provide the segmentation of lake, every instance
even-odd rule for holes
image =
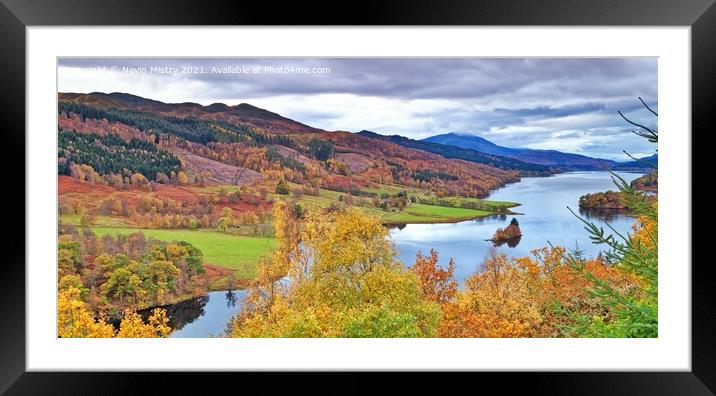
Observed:
[[[512,218],[518,219],[523,235],[515,246],[504,244],[495,249],[514,257],[528,256],[532,249],[546,246],[550,243],[572,249],[577,247],[589,256],[596,256],[602,247],[591,243],[583,224],[568,210],[568,206],[579,213],[578,200],[581,195],[616,188],[608,172],[569,172],[546,177],[523,178],[520,182],[506,186],[492,193],[490,199],[522,203],[512,210],[521,215],[496,216],[450,224],[411,224],[391,228],[391,234],[399,254],[399,259],[408,266],[413,265],[417,251],[427,254],[432,247],[440,253],[440,265],[447,265],[449,258],[453,257],[455,261],[455,277],[460,284],[480,266],[494,243],[487,241],[497,229],[506,227]],[[170,324],[175,330],[170,337],[191,337],[198,338],[221,334],[226,327],[226,323],[237,313],[246,292],[239,290],[234,292],[221,291],[210,292],[207,296],[167,307]],[[607,222],[622,234],[630,232],[634,219],[619,213],[596,213],[581,211],[582,215],[597,223]],[[625,180],[630,181],[641,175],[636,173],[619,173]]]
[[[394,227],[391,231],[401,261],[408,265],[413,265],[418,250],[427,255],[432,247],[440,253],[439,264],[446,266],[451,256],[455,260],[455,278],[461,283],[480,266],[493,244],[489,240],[498,228],[505,228],[513,217],[517,219],[523,235],[515,247],[504,244],[495,249],[514,257],[528,256],[532,249],[553,245],[573,249],[577,247],[589,256],[596,256],[604,246],[592,244],[582,222],[569,211],[567,207],[598,224],[608,223],[622,234],[630,232],[634,219],[623,214],[608,212],[599,213],[579,211],[578,200],[581,195],[608,190],[617,190],[608,172],[568,172],[546,177],[523,178],[520,182],[508,185],[492,193],[488,199],[516,202],[522,204],[511,209],[521,215],[495,216],[451,224],[409,224],[402,227]],[[642,174],[639,173],[617,173],[629,182]]]
[[[220,335],[224,331],[229,320],[235,316],[242,304],[246,294],[245,290],[219,291],[209,292],[206,296],[166,307],[171,327],[176,330],[169,337],[176,338],[202,338]]]

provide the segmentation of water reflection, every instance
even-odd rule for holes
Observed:
[[[498,240],[492,240],[493,246],[498,247],[499,247],[506,244],[508,247],[513,248],[517,247],[522,237],[518,235],[518,237],[508,239]]]
[[[406,229],[406,227],[411,228],[415,228],[421,226],[431,227],[438,226],[444,226],[443,228],[449,229],[456,224],[473,223],[489,223],[495,220],[504,221],[508,218],[508,214],[495,214],[491,215],[485,216],[473,219],[450,223],[420,223],[414,224],[396,223],[386,224],[385,227],[389,230],[401,231]],[[521,213],[517,213],[513,214],[509,214],[512,216],[517,215],[521,215]]]
[[[231,290],[228,290],[225,295],[227,308],[232,309],[230,308],[236,307],[236,305],[238,298],[235,292]]]
[[[223,291],[209,292],[207,296],[183,302],[167,308],[170,324],[175,331],[170,336],[177,338],[202,338],[221,335],[224,331],[228,322],[237,314],[243,303],[247,291],[241,290]]]
[[[160,307],[166,310],[169,321],[169,326],[173,329],[180,330],[189,323],[191,323],[201,316],[205,315],[204,307],[209,300],[209,296],[205,296],[162,307]],[[145,321],[146,321],[151,314],[152,308],[138,311]]]
[[[627,209],[613,209],[591,208],[583,208],[579,207],[579,212],[582,217],[588,220],[600,220],[610,222],[616,218],[623,216],[628,216],[631,212]]]

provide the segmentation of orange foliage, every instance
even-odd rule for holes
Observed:
[[[447,195],[457,195],[477,197],[485,196],[490,190],[497,188],[507,183],[519,180],[519,172],[456,159],[447,159],[439,155],[401,146],[394,143],[367,138],[354,134],[342,132],[333,132],[320,135],[322,139],[332,141],[338,151],[356,153],[372,159],[375,165],[359,175],[366,180],[381,183],[393,183],[413,187],[426,188],[432,191],[442,191]],[[428,169],[448,175],[455,176],[455,179],[448,179],[434,178],[427,182],[422,182],[413,178],[414,172],[420,169]]]
[[[457,294],[456,298],[443,306],[443,321],[439,331],[440,337],[554,337],[560,335],[559,328],[569,320],[564,312],[578,311],[592,315],[606,315],[604,308],[588,293],[591,283],[567,264],[564,247],[534,249],[531,257],[510,258],[493,250],[480,270],[465,281],[465,289]],[[637,280],[604,263],[601,259],[588,259],[584,264],[596,277],[607,282],[617,288],[624,289],[632,287]]]
[[[431,248],[429,257],[423,256],[422,252],[418,252],[413,270],[418,276],[421,282],[423,294],[427,299],[440,303],[444,303],[453,299],[457,291],[457,283],[453,277],[454,269],[454,263],[451,257],[447,269],[443,269],[437,265],[438,259],[438,252]]]
[[[60,129],[73,130],[80,133],[96,133],[105,136],[111,134],[117,134],[128,142],[132,138],[136,138],[142,140],[147,140],[148,136],[136,127],[132,127],[121,123],[111,123],[105,119],[100,120],[92,119],[83,119],[74,113],[68,114],[62,111],[58,116],[58,125]]]

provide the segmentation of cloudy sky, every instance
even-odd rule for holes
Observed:
[[[632,128],[616,114],[619,109],[635,121],[656,127],[656,119],[642,107],[637,97],[641,97],[657,112],[657,58],[468,58],[342,58],[270,58],[266,59],[250,58],[213,59],[63,58],[58,60],[58,88],[60,92],[125,92],[169,103],[194,102],[206,105],[218,102],[234,105],[244,102],[266,109],[315,127],[356,132],[365,129],[384,134],[399,134],[417,139],[448,132],[476,134],[504,146],[559,150],[625,161],[624,149],[640,156],[654,154],[654,145],[630,133]]]

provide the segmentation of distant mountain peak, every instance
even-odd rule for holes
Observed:
[[[528,163],[543,165],[568,170],[603,170],[605,165],[611,168],[626,167],[627,163],[621,163],[609,160],[589,157],[581,154],[567,153],[555,150],[540,150],[524,148],[513,148],[500,146],[482,137],[472,134],[453,133],[430,136],[423,141],[470,149],[486,154],[498,155],[515,159]],[[630,168],[634,163],[629,163]]]
[[[551,173],[548,167],[532,163],[526,163],[522,161],[493,154],[487,154],[468,148],[462,148],[451,145],[438,143],[422,140],[416,140],[396,134],[390,135],[379,134],[368,130],[361,130],[355,134],[368,138],[391,142],[401,146],[424,151],[440,155],[446,158],[459,159],[472,162],[485,164],[499,168],[523,171],[525,175],[546,174]]]

